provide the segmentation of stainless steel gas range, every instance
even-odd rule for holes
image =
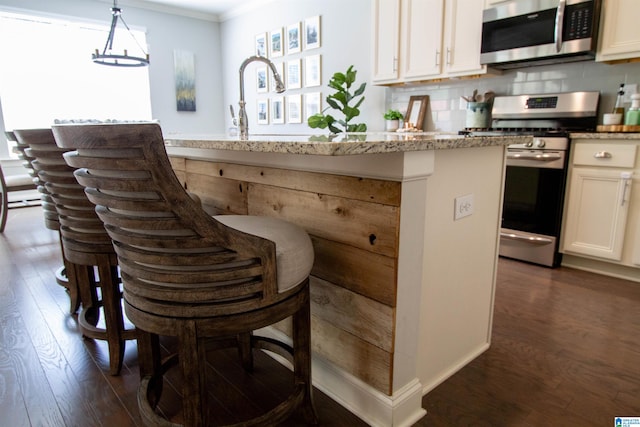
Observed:
[[[533,143],[508,146],[507,163],[499,255],[555,268],[560,262],[559,244],[570,141],[569,136],[570,132],[594,131],[597,123],[599,92],[571,92],[561,93],[508,96],[495,97],[492,113],[492,127],[488,129],[466,129],[463,133],[471,135],[497,135],[512,134],[533,136]]]

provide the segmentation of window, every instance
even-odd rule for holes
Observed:
[[[102,52],[109,30],[108,26],[0,12],[0,55],[3,59],[0,69],[0,95],[5,130],[13,129],[51,127],[55,119],[151,120],[151,111],[148,67],[114,67],[94,64],[91,60],[91,53],[97,49]],[[115,44],[134,52],[139,51],[136,43],[129,35],[126,29],[118,25]],[[141,46],[147,46],[144,32],[131,29]]]

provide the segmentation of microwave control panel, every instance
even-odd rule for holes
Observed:
[[[593,22],[593,6],[592,2],[584,2],[566,6],[563,33],[563,41],[589,38],[592,36]]]

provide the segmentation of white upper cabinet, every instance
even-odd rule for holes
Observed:
[[[602,10],[600,26],[599,46],[596,57],[596,61],[615,61],[636,58],[640,58],[640,1],[636,0],[604,0],[602,4]]]
[[[416,81],[424,81],[452,77],[486,74],[487,67],[480,65],[480,50],[483,2],[476,0],[375,0],[373,9],[374,51],[374,66],[373,79],[375,83],[386,84]]]

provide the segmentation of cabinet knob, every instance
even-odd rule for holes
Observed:
[[[597,152],[594,154],[594,158],[599,159],[607,159],[612,158],[612,157],[611,153],[604,151],[599,151],[601,152]]]

